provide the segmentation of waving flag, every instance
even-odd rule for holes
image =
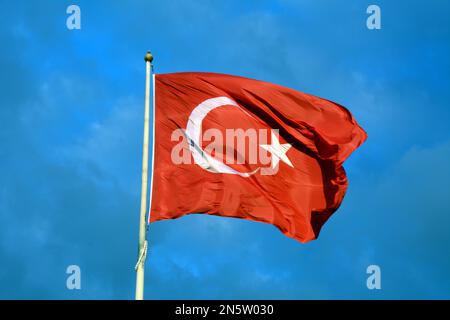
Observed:
[[[252,220],[273,224],[286,235],[303,242],[317,238],[321,227],[340,205],[347,189],[347,179],[342,163],[368,136],[358,125],[348,110],[334,102],[269,83],[235,76],[207,73],[177,73],[155,75],[154,153],[153,182],[150,213],[150,222],[176,218],[193,213],[199,213]]]

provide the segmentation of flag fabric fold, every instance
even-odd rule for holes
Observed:
[[[154,166],[152,174],[153,186],[149,222],[177,218],[187,214],[200,213],[239,218],[273,224],[286,235],[302,242],[316,239],[322,226],[341,204],[347,188],[347,179],[342,164],[366,139],[367,135],[346,108],[334,102],[270,83],[236,76],[208,73],[176,73],[155,75],[154,135]]]

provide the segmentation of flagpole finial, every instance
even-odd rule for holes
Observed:
[[[144,59],[146,62],[150,62],[150,64],[153,60],[153,56],[150,51],[147,51],[146,55],[145,55]]]

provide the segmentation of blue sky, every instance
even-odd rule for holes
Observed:
[[[149,235],[150,250],[146,267],[145,298],[281,298],[286,299],[331,298],[379,299],[384,298],[450,298],[450,201],[448,160],[450,156],[450,59],[450,3],[443,1],[353,1],[345,4],[335,1],[207,1],[0,1],[0,211],[0,298],[73,299],[133,299],[134,293],[138,227],[145,65],[142,57],[149,48],[154,53],[155,72],[200,71],[228,73],[272,82],[330,99],[348,107],[370,137],[345,164],[350,184],[344,203],[324,227],[318,240],[303,245],[282,235],[274,226],[254,222],[198,215],[152,224]],[[82,29],[70,31],[66,28],[66,7],[72,3],[81,6]],[[366,268],[373,263],[382,267],[382,290],[366,289]],[[382,30],[373,31],[366,29],[367,5],[379,4],[382,15]],[[82,290],[66,290],[66,267],[79,264],[82,274]]]

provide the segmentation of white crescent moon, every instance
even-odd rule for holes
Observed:
[[[202,150],[201,145],[202,124],[203,120],[211,110],[224,105],[231,105],[239,107],[237,103],[228,97],[217,97],[215,98],[207,99],[194,108],[189,117],[186,128],[185,133],[188,140],[189,148],[193,156],[194,162],[202,168],[210,172],[217,173],[235,174],[244,177],[248,177],[257,172],[259,168],[251,172],[240,172],[214,158]]]

